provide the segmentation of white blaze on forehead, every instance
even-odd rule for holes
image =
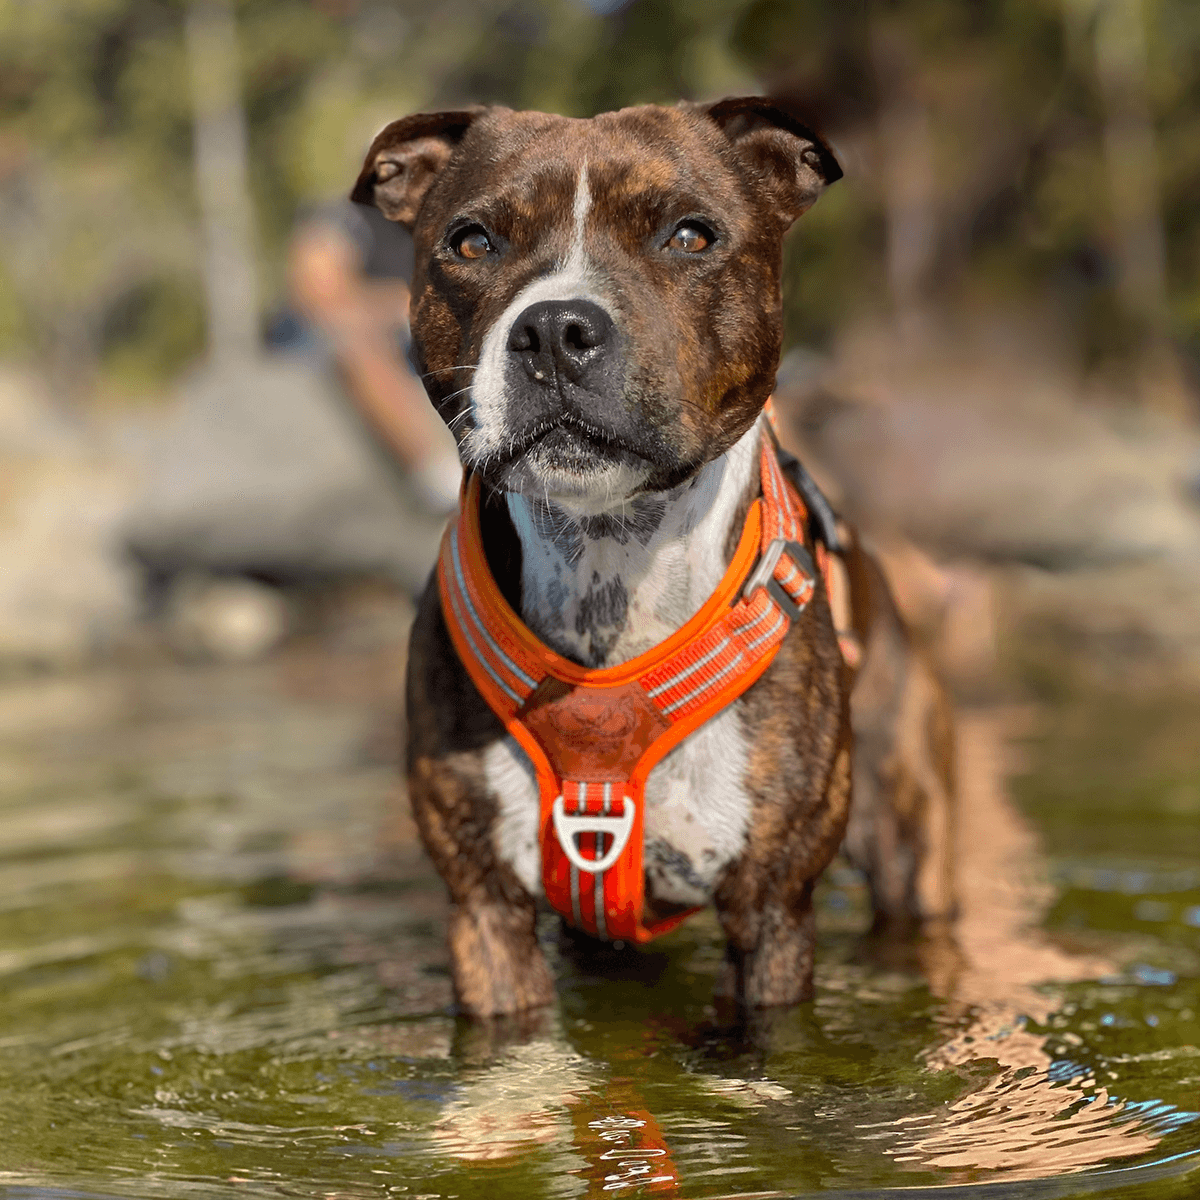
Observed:
[[[586,159],[576,177],[573,200],[571,239],[566,255],[551,273],[532,281],[515,296],[485,335],[470,392],[473,428],[463,441],[462,452],[469,464],[480,463],[504,450],[509,445],[512,432],[509,428],[505,373],[509,363],[508,343],[514,321],[527,308],[542,301],[583,299],[593,302],[610,312],[608,304],[597,291],[586,252],[586,228],[592,206]]]
[[[591,208],[592,199],[589,186],[587,162],[585,158],[577,177],[573,207],[573,236],[571,246],[562,270],[569,272],[573,269],[582,271],[586,269],[585,254],[585,231],[587,218]]]

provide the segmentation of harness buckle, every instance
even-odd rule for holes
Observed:
[[[774,573],[781,557],[786,552],[799,570],[804,571],[815,584],[816,569],[809,553],[804,545],[798,542],[782,538],[776,538],[770,543],[743,587],[743,597],[749,599],[760,587],[764,587],[791,622],[795,622],[807,605],[807,601],[801,604],[796,603],[775,577]]]
[[[626,847],[633,827],[634,815],[634,801],[627,795],[623,797],[623,806],[620,814],[568,814],[565,809],[564,795],[560,793],[553,802],[552,815],[554,829],[562,850],[570,862],[581,871],[599,875],[614,865]],[[587,833],[610,836],[613,842],[603,856],[596,859],[584,858],[576,844],[575,836]]]

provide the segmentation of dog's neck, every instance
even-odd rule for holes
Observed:
[[[736,545],[742,519],[758,490],[761,419],[725,454],[701,468],[689,481],[671,491],[647,494],[598,515],[574,515],[558,505],[511,493],[505,498],[522,550],[521,617],[533,632],[559,654],[593,669],[628,661],[666,639],[696,613],[720,583]]]

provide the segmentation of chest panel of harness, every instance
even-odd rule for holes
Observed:
[[[455,648],[478,690],[534,764],[539,796],[538,834],[544,897],[562,916],[593,936],[642,942],[672,929],[695,909],[658,921],[645,921],[644,835],[645,791],[648,774],[672,748],[747,690],[771,664],[789,628],[815,594],[817,570],[803,542],[806,508],[781,473],[772,440],[765,438],[761,456],[762,497],[752,505],[732,560],[722,582],[697,613],[675,633],[650,651],[615,667],[586,669],[556,654],[532,633],[501,595],[486,562],[479,528],[479,479],[468,479],[459,518],[447,529],[437,566],[442,611]]]

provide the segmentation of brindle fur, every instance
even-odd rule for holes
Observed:
[[[450,894],[451,908],[448,936],[455,994],[462,1009],[483,1016],[514,1012],[552,1002],[555,986],[535,934],[536,904],[506,863],[495,854],[490,833],[496,806],[485,785],[481,762],[483,749],[504,735],[503,726],[479,695],[456,654],[444,622],[436,588],[428,588],[421,602],[411,637],[407,689],[409,788],[414,815],[423,841]]]
[[[384,129],[371,148],[354,196],[412,227],[417,250],[413,311],[414,341],[432,400],[464,444],[473,418],[464,398],[485,337],[513,297],[567,255],[575,190],[584,163],[593,206],[587,251],[603,273],[621,333],[621,375],[601,452],[618,457],[636,435],[636,456],[652,466],[641,491],[658,494],[687,483],[698,468],[728,450],[754,423],[773,386],[781,342],[781,243],[786,228],[840,172],[821,141],[768,101],[753,98],[710,106],[642,107],[581,121],[494,108],[408,118]],[[729,944],[721,992],[745,1008],[790,1004],[811,995],[814,940],[813,885],[842,842],[849,817],[852,748],[850,678],[841,658],[824,588],[792,626],[770,669],[736,704],[751,750],[743,784],[751,809],[745,847],[719,880],[713,898]],[[536,939],[534,900],[493,847],[497,803],[484,780],[483,756],[505,731],[474,687],[449,639],[435,585],[421,599],[411,641],[408,682],[410,796],[422,838],[451,895],[450,947],[455,990],[462,1010],[481,1016],[520,1011],[552,1002],[555,986]],[[916,882],[924,846],[911,838],[912,815],[922,804],[898,773],[876,769],[877,786],[852,852],[871,874],[882,913],[937,905]],[[521,546],[500,493],[519,484],[519,450],[470,462],[485,480],[484,540],[494,576],[509,603],[521,611]],[[693,262],[668,261],[647,252],[648,242],[691,213],[719,222],[718,246]],[[481,220],[505,248],[494,262],[465,264],[446,248],[448,232],[464,219]],[[653,536],[655,497],[646,494],[643,513],[626,528],[579,519],[562,537]],[[893,719],[899,666],[855,708],[873,729]],[[885,652],[869,650],[863,680],[875,680],[878,657],[904,658],[903,636],[887,625]],[[726,541],[727,562],[756,487],[750,488]],[[917,848],[894,870],[886,855],[904,839]],[[870,751],[865,741],[857,753],[859,771],[871,772]],[[607,665],[607,649],[593,639],[594,665]],[[607,623],[620,597],[603,596]],[[871,641],[869,604],[859,637]],[[880,584],[861,562],[856,576]],[[894,821],[887,811],[903,793]]]
[[[395,122],[377,136],[354,192],[355,199],[377,204],[387,215],[411,225],[416,248],[412,319],[418,362],[433,403],[463,442],[470,434],[467,393],[485,336],[516,292],[567,257],[578,173],[586,161],[593,204],[587,251],[608,282],[622,332],[625,367],[621,405],[638,422],[639,450],[657,469],[643,490],[663,491],[728,449],[746,431],[772,390],[782,341],[781,243],[784,232],[841,171],[822,141],[764,101],[750,100],[713,106],[639,107],[584,120],[494,108],[438,116],[422,115]],[[686,262],[645,254],[646,242],[689,214],[719,215],[719,244],[712,253]],[[446,244],[446,232],[465,219],[481,221],[503,243],[504,253],[485,266],[464,262]],[[507,484],[507,461],[490,459],[471,464],[499,487]]]
[[[741,719],[755,737],[746,785],[754,804],[745,852],[719,885],[714,901],[729,942],[721,993],[747,1008],[795,1003],[812,995],[813,941],[812,886],[841,844],[849,813],[851,739],[845,671],[822,588],[790,631],[769,670],[739,702]],[[456,994],[465,1011],[490,1016],[552,1001],[553,983],[535,936],[535,902],[495,853],[490,834],[496,804],[484,785],[480,759],[487,746],[504,735],[503,727],[476,691],[449,639],[435,585],[423,595],[411,638],[408,679],[410,797],[422,838],[451,895],[450,946]]]
[[[955,814],[954,729],[950,702],[923,650],[913,642],[894,601],[879,563],[864,549],[854,530],[846,529],[844,561],[848,572],[853,626],[863,651],[850,702],[854,735],[854,800],[844,850],[849,860],[866,874],[871,890],[876,927],[880,930],[943,929],[956,911],[951,856]]]
[[[792,1003],[811,997],[814,947],[813,885],[842,841],[850,809],[851,741],[845,673],[823,589],[792,627],[769,671],[741,699],[739,716],[755,739],[745,786],[754,801],[745,851],[719,884],[714,900],[727,939],[726,972],[719,991],[744,1006],[763,1007]]]

